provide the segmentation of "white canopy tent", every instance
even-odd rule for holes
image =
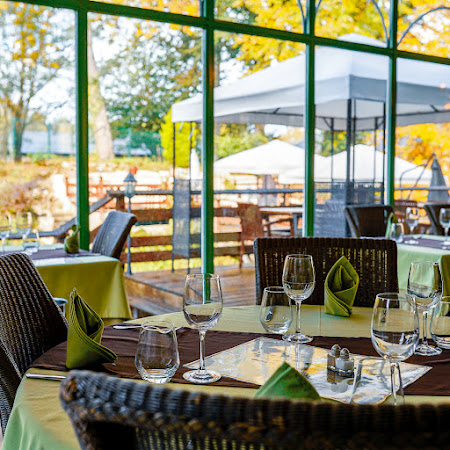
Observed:
[[[375,151],[373,147],[360,144],[355,146],[354,175],[354,181],[369,181],[382,182],[383,178],[383,167],[384,157],[383,153],[379,151]],[[419,178],[419,185],[430,185],[432,172],[428,169],[424,170],[422,166],[418,166],[401,158],[395,157],[395,184],[412,185],[416,183]],[[316,181],[345,181],[346,177],[347,157],[346,151],[324,158],[326,161],[323,167],[327,167],[326,173],[320,173],[314,172],[318,175]],[[279,182],[283,184],[297,184],[301,178],[300,172],[293,168],[282,174],[279,178]],[[350,170],[353,172],[353,160],[352,158]]]
[[[280,140],[273,140],[267,143],[220,159],[214,163],[214,169],[215,173],[266,175],[274,175],[280,177],[287,172],[291,170],[296,174],[296,183],[303,183],[304,179],[304,149]],[[329,159],[320,155],[316,155],[315,160],[315,175],[320,182],[321,175],[329,178],[330,168]]]
[[[315,96],[316,100],[316,128],[329,129],[332,118],[334,130],[345,130],[349,119],[348,102],[353,100],[351,116],[357,130],[370,130],[382,126],[386,96],[386,82],[388,74],[388,58],[384,56],[319,46],[316,50]],[[303,122],[305,72],[305,55],[301,54],[228,84],[214,88],[214,113],[216,122],[275,124],[301,127]],[[399,59],[398,66],[397,126],[421,123],[437,123],[450,122],[450,66],[419,61]],[[172,118],[173,122],[200,122],[202,118],[202,94],[173,105]],[[349,34],[340,39],[378,46],[384,45],[377,40],[356,34]]]

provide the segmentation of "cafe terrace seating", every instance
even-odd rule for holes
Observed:
[[[444,235],[444,228],[441,226],[439,218],[441,208],[450,208],[450,203],[424,203],[424,208],[430,221],[432,229],[433,234]]]
[[[61,311],[54,301],[37,270],[28,256],[21,253],[16,253],[0,257],[0,342],[3,348],[0,352],[0,363],[2,367],[0,390],[2,428],[5,428],[12,405],[11,401],[14,397],[19,382],[34,360],[51,348],[67,339],[67,326],[66,321]]]
[[[353,237],[359,238],[362,237],[384,237],[385,235],[388,218],[390,214],[394,212],[392,206],[388,205],[351,205],[345,207],[344,212],[347,223],[351,231]]]
[[[164,388],[85,371],[72,371],[60,386],[60,396],[63,407],[69,415],[82,448],[89,450],[120,448],[172,450],[177,449],[201,450],[214,449],[303,449],[346,448],[445,448],[450,441],[450,429],[448,425],[450,405],[350,405],[328,402],[252,399],[213,395]]]
[[[132,227],[137,221],[136,215],[120,211],[111,211],[97,233],[93,242],[91,252],[119,259],[126,239]]]
[[[254,246],[255,258],[256,296],[257,305],[261,303],[262,294],[265,287],[270,286],[282,285],[282,276],[285,257],[289,254],[296,253],[302,253],[312,255],[315,267],[316,283],[314,291],[310,298],[304,303],[309,304],[323,304],[325,279],[330,269],[339,258],[344,255],[354,267],[360,278],[360,283],[354,306],[372,306],[376,295],[381,292],[398,292],[397,267],[397,249],[396,244],[393,240],[377,239],[333,238],[308,237],[306,238],[259,238],[255,240]]]

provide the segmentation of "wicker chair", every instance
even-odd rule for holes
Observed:
[[[0,340],[0,419],[2,432],[4,434],[14,401],[15,395],[21,380],[21,376],[17,367],[14,363],[12,357]]]
[[[323,304],[325,278],[331,268],[343,254],[354,267],[360,278],[359,288],[355,301],[355,306],[372,306],[376,295],[381,292],[398,292],[397,267],[397,250],[396,243],[390,240],[378,239],[332,238],[310,237],[308,238],[262,238],[256,239],[254,244],[256,273],[256,302],[260,304],[264,287],[268,286],[281,285],[284,262],[286,255],[294,253],[312,254],[315,266],[316,284],[313,294],[305,303],[312,304]]]
[[[450,440],[450,405],[349,405],[327,402],[311,402],[238,398],[170,389],[85,371],[72,371],[62,383],[60,389],[60,399],[74,426],[81,448],[96,450],[115,448],[169,450],[182,449],[196,450],[221,449],[257,450],[294,449],[321,449],[442,448],[447,447]]]
[[[432,229],[434,234],[440,235],[444,235],[444,228],[441,226],[439,218],[441,208],[450,208],[450,203],[424,203],[424,208],[430,221]]]
[[[27,255],[18,253],[0,257],[0,342],[6,350],[0,356],[2,367],[6,372],[2,374],[2,393],[0,398],[2,410],[9,411],[10,405],[9,400],[14,397],[17,386],[17,376],[21,378],[35,359],[51,348],[67,339],[67,323],[60,309],[55,303],[37,270]],[[2,419],[2,427],[6,426],[4,418],[8,419],[9,412]],[[10,368],[6,367],[8,359]],[[3,360],[5,360],[5,367],[3,367]],[[7,390],[9,394],[4,394]]]
[[[118,211],[111,211],[102,225],[94,239],[91,250],[94,253],[99,253],[105,256],[109,256],[119,259],[126,239],[132,227],[137,221],[136,215],[129,213]]]
[[[387,222],[389,215],[394,212],[392,206],[388,205],[351,205],[345,207],[344,212],[345,216],[353,237],[384,237],[386,232]]]

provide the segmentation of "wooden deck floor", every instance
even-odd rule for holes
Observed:
[[[128,297],[133,309],[139,310],[139,316],[151,314],[160,314],[182,310],[182,298],[186,274],[186,269],[173,271],[157,271],[136,273],[130,276],[125,275],[125,284]],[[223,294],[224,306],[235,306],[254,305],[256,296],[255,283],[255,271],[253,267],[244,267],[240,269],[236,266],[218,267],[214,270],[221,278],[221,283]],[[190,272],[195,273],[196,269]]]

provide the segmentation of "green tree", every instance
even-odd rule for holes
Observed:
[[[163,148],[163,157],[170,162],[173,162],[173,149],[175,143],[175,158],[176,166],[185,168],[189,167],[189,162],[191,149],[195,148],[198,134],[199,132],[197,125],[194,123],[173,124],[171,117],[172,117],[172,109],[164,116],[164,121],[161,125],[161,144]],[[174,132],[175,134],[175,142],[174,139]]]
[[[30,113],[33,108],[32,101],[41,90],[57,77],[58,72],[63,66],[67,66],[71,63],[68,51],[71,42],[68,38],[73,30],[64,24],[68,22],[62,16],[68,13],[50,8],[14,2],[0,2],[0,32],[3,36],[2,47],[0,54],[0,106],[3,110],[1,116],[2,124],[8,123],[8,128],[13,128],[13,149],[15,162],[20,160],[23,135]]]

